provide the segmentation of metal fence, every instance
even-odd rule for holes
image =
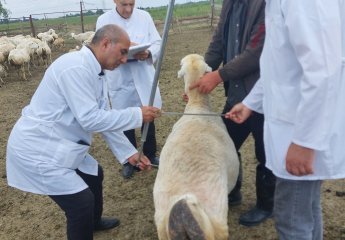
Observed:
[[[72,32],[78,33],[88,31],[94,31],[97,18],[102,14],[111,9],[90,9],[86,10],[81,8],[81,11],[56,12],[33,14],[29,16],[20,18],[16,18],[0,19],[0,36],[12,36],[20,34],[36,36],[40,32],[44,32],[52,28],[62,36],[68,35]],[[207,25],[214,26],[217,22],[219,17],[221,6],[221,0],[211,0],[209,7],[205,12],[199,13],[199,16],[195,17],[173,17],[172,29],[180,31],[183,27],[187,26],[191,27],[194,25]],[[159,17],[155,18],[153,11],[152,13],[156,26],[160,31],[163,27],[163,20],[160,20]],[[150,11],[154,9],[149,8],[144,10]]]

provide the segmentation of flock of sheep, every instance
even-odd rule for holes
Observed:
[[[13,70],[17,72],[19,77],[24,80],[28,80],[28,75],[31,77],[30,68],[44,65],[46,69],[52,61],[51,56],[53,48],[58,50],[64,47],[65,42],[63,38],[58,36],[54,29],[50,29],[47,31],[39,34],[35,37],[28,35],[18,35],[11,37],[4,36],[0,37],[0,87],[3,82],[4,84],[3,78],[8,76],[8,72]],[[85,33],[77,34],[72,33],[71,37],[75,39],[80,44],[86,44],[90,42],[95,32],[90,31]],[[75,49],[71,49],[70,51],[80,50],[78,45]]]

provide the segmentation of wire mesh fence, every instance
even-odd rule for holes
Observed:
[[[38,33],[48,31],[49,29],[53,29],[63,36],[68,35],[72,32],[79,33],[87,31],[94,31],[97,19],[99,16],[110,9],[84,9],[82,7],[80,11],[56,12],[33,14],[26,17],[16,18],[0,19],[0,36],[14,36],[19,34],[37,36]],[[214,26],[218,20],[221,8],[222,0],[212,0],[196,3],[186,3],[182,5],[178,4],[174,6],[174,12],[172,24],[172,29],[175,31],[181,31],[185,27],[191,28],[195,26],[206,25]],[[144,8],[150,13],[154,20],[158,29],[162,30],[164,23],[167,5],[162,7],[148,8]]]

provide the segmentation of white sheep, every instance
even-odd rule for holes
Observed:
[[[159,240],[188,239],[227,240],[229,235],[227,222],[228,206],[228,195],[235,185],[238,176],[239,166],[238,157],[233,143],[221,118],[213,116],[197,116],[184,115],[174,125],[172,131],[168,137],[160,155],[160,164],[153,190],[155,213],[155,221],[157,228]],[[184,78],[185,84],[185,91],[189,99],[184,112],[207,114],[211,113],[208,95],[200,94],[197,89],[189,90],[190,84],[199,79],[206,72],[211,70],[201,55],[191,54],[183,58],[178,76]]]
[[[90,31],[86,31],[88,32],[78,34],[72,33],[71,32],[71,37],[78,41],[82,44],[84,44],[84,41],[90,41],[90,39],[92,39],[95,33],[96,32]]]
[[[27,80],[25,72],[25,64],[27,64],[27,67],[29,75],[31,76],[31,74],[29,70],[30,59],[30,55],[26,48],[18,49],[17,48],[12,50],[11,50],[8,57],[8,62],[12,65],[16,67],[21,69],[22,77],[23,79]]]

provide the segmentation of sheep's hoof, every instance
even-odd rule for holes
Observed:
[[[175,204],[172,209],[169,218],[169,234],[171,240],[187,240],[191,239],[196,240],[206,240],[205,236],[197,221],[193,215],[186,201],[187,200],[182,199]]]

